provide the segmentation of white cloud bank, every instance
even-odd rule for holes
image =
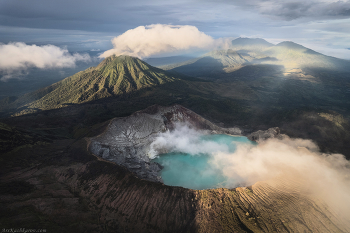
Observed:
[[[6,80],[10,78],[15,78],[17,75],[22,73],[29,68],[34,67],[42,69],[51,68],[57,68],[74,67],[77,61],[84,61],[86,62],[92,60],[88,54],[78,54],[78,53],[71,55],[67,49],[63,49],[53,45],[43,45],[45,46],[30,45],[20,42],[15,42],[17,43],[0,44],[0,72],[4,74],[1,80]]]
[[[121,35],[111,40],[114,48],[103,53],[100,57],[107,57],[113,55],[128,55],[142,58],[160,54],[170,53],[178,51],[183,51],[199,49],[207,50],[221,47],[225,48],[230,41],[229,39],[214,39],[210,36],[198,30],[195,26],[185,25],[178,26],[159,24],[153,24],[155,25],[141,26],[127,31]]]

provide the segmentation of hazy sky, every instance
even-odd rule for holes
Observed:
[[[104,50],[112,48],[111,39],[129,30],[141,26],[156,24],[187,25],[195,26],[200,31],[216,39],[226,37],[261,37],[273,43],[290,40],[325,54],[350,59],[350,1],[316,0],[244,0],[179,0],[167,1],[153,0],[149,1],[133,0],[126,1],[110,0],[0,0],[0,42],[4,43],[13,42],[22,42],[39,45],[51,44],[59,46],[66,46],[71,51],[98,49]]]

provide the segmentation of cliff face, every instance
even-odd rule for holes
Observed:
[[[70,140],[57,140],[49,144],[40,144],[11,151],[1,156],[3,161],[0,173],[0,225],[4,228],[13,228],[18,226],[35,229],[42,228],[50,232],[349,232],[350,228],[345,215],[345,220],[320,200],[302,192],[298,181],[299,177],[279,177],[273,180],[259,182],[250,187],[243,187],[231,189],[192,190],[179,187],[173,187],[139,178],[125,167],[94,155],[88,150],[89,142],[83,139],[78,141]],[[152,119],[158,130],[164,130],[161,125],[170,128],[175,119],[187,120],[197,127],[212,130],[209,122],[178,105],[168,109],[155,106],[144,111],[135,113],[130,118],[120,118],[112,121],[101,136],[89,139],[90,141],[103,142],[103,138],[109,135],[118,135],[122,132],[128,132],[121,123],[130,121],[138,116],[145,116],[139,119]],[[142,144],[144,134],[126,134],[135,135],[125,138],[135,138]],[[146,136],[152,134],[151,127],[140,123],[139,126],[148,129]],[[129,145],[124,139],[125,149]],[[111,143],[109,153],[114,150]],[[114,132],[110,126],[117,127]],[[219,132],[219,128],[214,129]]]
[[[151,161],[147,155],[150,149],[150,145],[158,133],[173,129],[177,123],[186,123],[189,127],[202,130],[206,130],[210,133],[223,133],[240,135],[241,131],[237,128],[222,128],[217,126],[193,112],[179,105],[175,105],[170,107],[163,107],[155,105],[124,118],[113,119],[108,126],[104,133],[96,137],[90,139],[90,143],[89,148],[92,153],[102,158],[116,163],[125,167],[130,171],[135,173],[140,178],[157,182],[163,182],[158,173],[161,169],[160,165]]]

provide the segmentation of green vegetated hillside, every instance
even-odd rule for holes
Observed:
[[[0,100],[9,96],[20,96],[37,90],[48,86],[61,80],[65,78],[73,75],[80,71],[84,70],[92,66],[95,66],[99,64],[99,59],[92,59],[91,62],[77,62],[75,67],[64,68],[54,69],[41,69],[33,67],[26,70],[25,75],[19,79],[15,78],[6,79],[6,81],[1,81],[0,88]]]
[[[8,98],[2,101],[4,107],[10,109],[16,109],[15,114],[22,114],[34,112],[38,110],[44,110],[57,108],[72,104],[78,104],[109,97],[121,95],[142,89],[146,87],[159,85],[176,80],[176,76],[157,68],[153,67],[142,61],[136,58],[127,56],[111,56],[100,63],[98,66],[89,68],[52,85],[28,94],[22,96],[12,102]]]

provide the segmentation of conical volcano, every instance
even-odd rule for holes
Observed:
[[[52,85],[20,97],[8,106],[10,108],[24,108],[26,113],[41,110],[45,110],[57,108],[70,104],[78,104],[109,97],[117,96],[139,90],[146,87],[154,86],[174,81],[177,79],[174,75],[170,74],[165,71],[152,66],[137,58],[123,55],[117,56],[113,55],[102,61],[98,66],[89,68]]]
[[[154,67],[144,62],[137,58],[123,55],[119,56],[112,56],[107,58],[98,65],[95,70],[99,72],[99,77],[101,77],[100,83],[104,85],[100,90],[106,89],[108,93],[116,95],[133,91],[138,90],[144,87],[148,86],[152,86],[162,84],[168,82],[174,81],[175,78],[171,75],[160,69]]]

